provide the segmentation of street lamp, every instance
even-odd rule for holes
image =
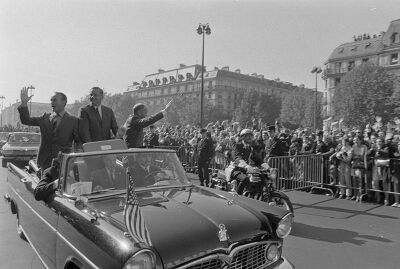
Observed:
[[[316,131],[316,123],[317,107],[317,89],[317,78],[318,74],[322,72],[322,69],[319,67],[314,66],[312,70],[311,69],[311,73],[315,73],[315,98],[314,115],[314,131]]]
[[[3,127],[2,119],[3,115],[3,102],[5,98],[4,96],[0,96],[1,102],[1,112],[0,123],[0,127]]]
[[[204,50],[205,34],[209,35],[211,34],[211,30],[208,24],[202,24],[200,23],[197,29],[197,33],[200,35],[202,35],[202,42],[203,40],[202,47],[202,58],[201,77],[201,90],[200,107],[201,105],[200,112],[200,127],[203,127],[203,108],[204,88]]]

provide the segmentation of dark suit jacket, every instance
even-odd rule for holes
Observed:
[[[199,159],[198,157],[199,162],[205,162],[211,160],[211,159],[214,155],[215,152],[214,147],[213,141],[209,138],[205,137],[207,138],[202,139],[199,144],[198,149]]]
[[[150,175],[149,174],[161,171],[162,170],[158,167],[154,165],[150,165],[149,168],[149,172],[147,171],[141,166],[136,162],[131,166],[130,167],[130,171],[132,176],[134,180],[135,187],[141,187],[151,185],[155,183],[156,182],[154,178],[155,177],[150,177],[145,180],[146,176]]]
[[[52,166],[44,170],[42,178],[39,182],[37,186],[34,191],[34,195],[35,199],[39,201],[42,200],[47,202],[51,197],[54,192],[55,192],[56,188],[53,183],[59,176],[59,170]]]
[[[124,136],[124,139],[126,143],[128,148],[133,148],[142,147],[143,145],[143,139],[144,137],[143,128],[147,127],[153,124],[159,120],[163,118],[163,114],[164,113],[160,112],[152,116],[145,118],[140,118],[139,116],[135,115],[131,115],[127,120],[125,124],[126,130],[126,132]]]
[[[240,142],[233,145],[232,156],[233,160],[241,159],[245,161],[246,162],[248,162],[252,149],[250,145],[246,148],[245,148],[243,143],[241,142]]]
[[[28,107],[19,106],[18,109],[20,116],[21,123],[30,126],[40,126],[41,140],[37,161],[38,164],[43,170],[50,167],[52,159],[56,157],[59,151],[67,153],[72,151],[72,143],[74,140],[78,147],[80,144],[78,129],[78,119],[66,112],[55,130],[53,132],[53,127],[50,118],[51,113],[45,113],[39,117],[30,117]]]
[[[118,126],[113,112],[111,108],[102,105],[101,108],[102,117],[101,118],[92,105],[88,105],[81,108],[79,114],[79,131],[80,137],[83,143],[98,141],[107,140],[111,139],[111,130],[115,137],[118,130]]]

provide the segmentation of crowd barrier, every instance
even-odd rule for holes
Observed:
[[[301,155],[291,156],[269,157],[268,162],[269,166],[277,169],[276,189],[284,191],[306,189],[311,189],[311,191],[322,190],[330,193],[331,195],[345,192],[349,195],[353,195],[360,194],[363,199],[376,201],[391,200],[396,196],[400,197],[399,183],[400,179],[400,159],[391,159],[389,167],[376,167],[374,160],[370,160],[370,164],[367,170],[363,172],[362,178],[358,180],[352,175],[350,181],[345,184],[340,181],[342,170],[336,166],[332,164],[326,156],[319,154],[313,154],[311,155]],[[197,172],[197,154],[196,149],[191,146],[161,146],[156,148],[170,149],[176,151],[179,159],[187,172]],[[210,171],[214,172],[225,168],[229,163],[224,154],[217,151],[210,165]],[[345,172],[351,173],[351,164]]]

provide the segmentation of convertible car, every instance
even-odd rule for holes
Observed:
[[[38,151],[40,143],[40,139],[41,135],[39,133],[27,132],[13,132],[8,135],[7,142],[3,145],[2,150],[3,159],[2,160],[2,167],[6,167],[8,161],[9,162],[22,163],[27,164],[30,159],[36,158]]]
[[[108,145],[102,145],[101,150],[78,153],[63,154],[60,164],[60,174],[54,186],[55,192],[43,201],[37,201],[33,192],[39,181],[35,162],[31,161],[29,168],[24,170],[10,163],[7,181],[9,188],[5,197],[17,219],[17,230],[21,237],[29,242],[46,268],[93,268],[158,269],[164,268],[197,269],[237,268],[245,269],[280,268],[294,268],[292,264],[282,256],[283,240],[290,233],[293,214],[280,208],[271,207],[260,201],[192,184],[188,179],[174,151],[157,149],[130,149],[116,150]],[[126,210],[128,204],[135,206],[139,213]],[[146,241],[137,240],[139,233],[148,237]],[[135,186],[134,193],[130,187],[133,181]]]

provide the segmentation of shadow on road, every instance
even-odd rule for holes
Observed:
[[[367,212],[370,211],[379,207],[381,206],[376,206],[368,209],[366,210],[355,210],[343,208],[327,206],[321,206],[315,205],[325,202],[324,200],[323,202],[319,202],[314,204],[307,205],[305,204],[293,203],[294,208],[295,210],[301,208],[308,208],[321,210],[326,211],[333,211],[343,213],[350,214],[350,216],[343,217],[342,219],[346,219],[360,215],[377,217],[379,218],[394,219],[398,219],[398,217],[388,215],[376,214]]]
[[[348,243],[361,246],[367,242],[367,240],[371,240],[378,241],[384,243],[391,243],[392,241],[386,238],[368,235],[361,235],[356,232],[342,229],[334,229],[314,226],[306,224],[294,222],[291,236],[299,237],[327,242],[334,243]]]

